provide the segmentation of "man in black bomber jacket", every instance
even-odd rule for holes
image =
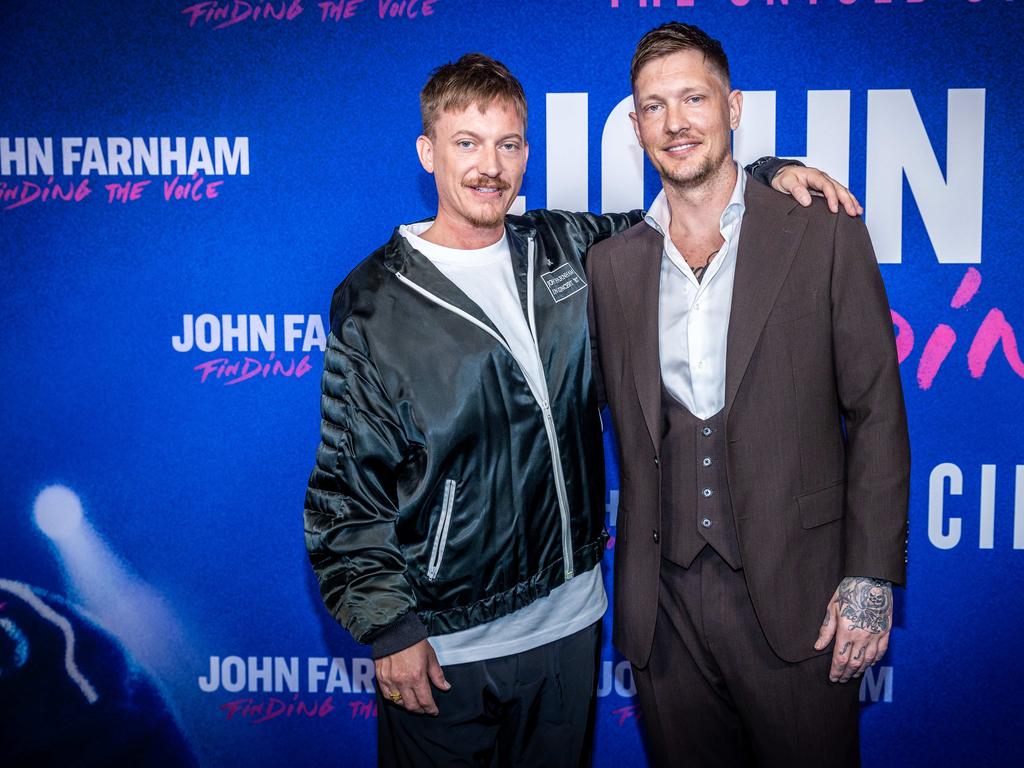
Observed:
[[[591,376],[583,256],[591,245],[642,220],[641,213],[597,215],[548,211],[506,216],[520,188],[529,150],[525,136],[527,109],[521,85],[502,64],[478,53],[434,71],[421,94],[424,129],[416,144],[421,163],[435,177],[439,208],[434,220],[398,227],[390,241],[359,264],[334,293],[322,385],[321,440],[305,500],[305,540],[326,606],[359,642],[371,643],[378,681],[378,746],[381,765],[511,764],[575,766],[588,760],[600,617],[607,606],[599,566],[606,543],[601,429]],[[855,207],[846,190],[815,170],[793,166],[781,171],[773,184],[808,201],[806,184]],[[769,158],[749,168],[765,184],[785,162]]]

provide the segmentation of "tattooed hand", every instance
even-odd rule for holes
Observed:
[[[859,678],[866,669],[882,658],[887,649],[892,620],[893,603],[891,582],[864,577],[846,577],[839,585],[827,607],[815,649],[822,650],[835,638],[835,643],[829,676],[831,681],[844,683],[853,678]]]

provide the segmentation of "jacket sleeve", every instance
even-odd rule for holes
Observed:
[[[905,578],[910,459],[909,437],[892,321],[885,289],[863,219],[842,216],[834,217],[835,231],[831,304],[836,381],[847,437],[847,471],[844,568],[847,576],[869,577],[902,584]]]
[[[537,213],[548,218],[549,224],[558,229],[563,229],[571,240],[578,257],[585,264],[587,252],[591,246],[611,236],[626,230],[644,220],[644,210],[637,209],[626,213],[593,214],[586,212],[577,213],[559,210],[541,211]]]
[[[374,659],[394,653],[427,637],[426,629],[415,613],[415,597],[405,575],[406,565],[396,534],[398,468],[409,449],[400,423],[354,318],[336,299],[325,355],[321,402],[321,439],[305,497],[304,514],[305,542],[327,609],[361,643],[372,643]]]
[[[744,170],[752,176],[757,181],[769,187],[773,178],[782,168],[791,165],[796,165],[803,166],[804,164],[794,159],[780,158],[772,156],[765,156],[747,165]]]
[[[603,378],[598,341],[598,319],[596,309],[597,298],[595,292],[598,278],[595,276],[599,268],[600,257],[594,254],[601,248],[595,248],[589,255],[586,265],[587,280],[590,285],[587,308],[588,326],[592,376],[598,401],[598,410],[602,412],[607,404],[607,396]],[[602,416],[602,431],[604,425]]]

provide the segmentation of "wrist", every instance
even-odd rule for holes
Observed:
[[[371,654],[372,658],[376,660],[404,650],[427,638],[428,634],[425,626],[414,611],[408,611],[393,622],[374,633],[368,640],[372,647]]]

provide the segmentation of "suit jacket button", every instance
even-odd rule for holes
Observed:
[[[654,543],[658,543],[660,539],[657,529],[653,530],[653,539]]]
[[[654,463],[657,467],[659,465],[659,461],[658,457],[655,457],[654,459]]]

